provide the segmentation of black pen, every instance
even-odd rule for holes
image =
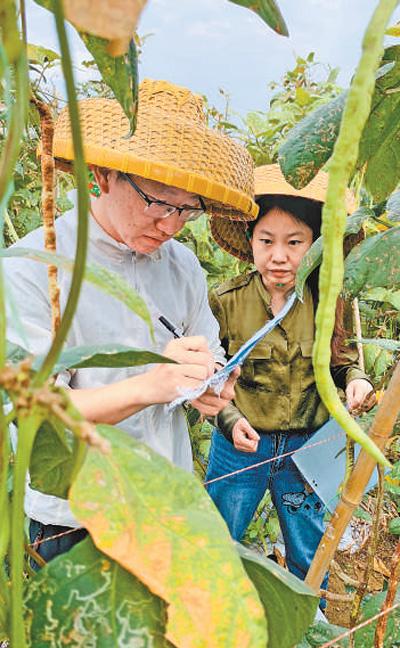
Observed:
[[[176,327],[170,322],[162,315],[158,318],[158,319],[164,327],[170,331],[174,337],[174,338],[178,338],[177,339],[182,337],[177,331]]]

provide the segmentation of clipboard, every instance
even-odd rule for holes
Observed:
[[[332,514],[339,500],[339,489],[344,479],[346,463],[346,435],[342,428],[334,419],[330,419],[302,446],[291,456],[294,462],[308,483],[317,494]],[[376,467],[364,492],[371,490],[378,483],[378,473]],[[355,458],[357,458],[361,447],[355,443]],[[308,447],[319,442],[321,444],[308,448]],[[302,450],[303,446],[307,449]]]

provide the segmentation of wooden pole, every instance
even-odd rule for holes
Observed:
[[[365,450],[361,450],[359,457],[349,478],[343,489],[340,500],[321,540],[316,552],[305,581],[311,587],[318,593],[321,584],[341,538],[352,516],[354,510],[360,503],[365,489],[376,465],[376,461]],[[387,389],[378,407],[377,412],[370,429],[369,435],[379,448],[383,450],[392,431],[400,409],[400,361],[396,367]]]

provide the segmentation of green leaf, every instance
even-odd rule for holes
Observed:
[[[323,246],[322,237],[319,237],[312,245],[303,258],[297,271],[296,278],[296,293],[301,302],[303,298],[304,286],[306,281],[310,275],[321,263]],[[366,220],[375,214],[372,209],[365,207],[360,207],[347,219],[345,232],[345,236],[358,233]]]
[[[74,473],[75,463],[79,442],[73,434],[65,428],[60,421],[55,418],[51,421],[45,421],[40,427],[36,435],[30,460],[30,483],[33,489],[51,495],[66,499],[71,483],[71,479]]]
[[[396,222],[400,220],[400,191],[397,191],[390,196],[387,202],[386,207],[386,218],[390,221]]]
[[[7,348],[6,355],[8,363],[14,364],[18,364],[27,357],[30,356],[29,352],[22,347],[18,345],[7,340],[6,342]]]
[[[343,92],[340,96],[321,106],[311,113],[290,130],[289,135],[279,149],[278,160],[284,175],[289,183],[296,188],[301,189],[309,183],[330,157],[338,134],[343,110],[347,96],[347,92]]]
[[[114,57],[109,54],[107,49],[109,44],[108,40],[89,34],[80,33],[82,40],[96,62],[100,73],[104,81],[110,88],[123,109],[130,123],[130,131],[126,136],[132,136],[136,128],[136,119],[138,103],[138,61],[136,47],[134,40],[132,38],[127,55]]]
[[[375,287],[400,288],[400,227],[395,227],[371,237],[367,238],[354,248],[345,260],[344,285],[345,294],[353,298],[359,295],[361,291],[365,291]]]
[[[389,532],[395,535],[400,535],[400,517],[396,517],[396,518],[391,519],[389,523]]]
[[[61,354],[57,363],[53,369],[53,373],[56,374],[67,369],[76,368],[101,367],[110,368],[119,367],[130,367],[148,364],[173,363],[174,361],[162,355],[148,351],[117,344],[108,344],[99,346],[84,346],[74,347],[67,349]],[[37,369],[41,366],[44,356],[37,356],[33,364],[33,369]]]
[[[269,637],[268,648],[292,648],[301,639],[309,625],[313,622],[319,602],[319,598],[315,594],[305,583],[272,561],[254,552],[240,544],[236,543],[237,549],[248,575],[257,589],[267,617]]]
[[[400,641],[400,609],[398,608],[390,613],[387,618],[387,627],[384,640],[384,648],[393,648],[399,645]],[[380,612],[387,593],[384,591],[363,600],[359,624],[371,618]],[[374,646],[374,640],[377,621],[376,620],[355,632],[355,648],[365,648],[368,646]],[[395,603],[400,603],[400,593],[396,592]]]
[[[160,648],[173,647],[164,636],[167,612],[165,603],[153,594],[136,578],[95,548],[91,539],[87,538],[69,551],[50,562],[28,581],[25,602],[30,645],[40,648],[50,648],[54,646],[94,646],[102,648],[137,646]]]
[[[289,34],[287,27],[279,8],[275,0],[229,0],[235,4],[248,8],[258,14],[266,23],[270,27],[276,32],[281,35],[288,36]]]
[[[57,60],[60,60],[60,55],[52,50],[43,47],[39,45],[35,45],[30,43],[27,46],[27,54],[29,61],[34,63],[38,63],[42,65],[47,62],[51,63]]]
[[[99,425],[96,430],[110,442],[110,451],[104,454],[93,447],[88,448],[85,462],[70,491],[70,503],[74,515],[89,531],[97,547],[137,577],[168,604],[168,618],[167,635],[174,644],[189,646],[263,646],[267,645],[266,619],[256,591],[247,577],[226,526],[200,482],[192,475],[178,468],[143,444],[119,430],[105,425]]]
[[[376,202],[381,202],[396,188],[400,174],[400,149],[399,145],[400,135],[400,45],[386,48],[377,76],[370,114],[362,135],[356,168],[361,169],[366,165],[364,180],[367,187]],[[290,184],[300,189],[310,182],[331,156],[338,133],[347,92],[314,111],[294,127],[279,150],[279,161],[283,172]]]
[[[395,351],[400,350],[400,341],[390,339],[380,338],[354,338],[352,341],[358,342],[367,345],[375,345],[382,348],[388,351]]]
[[[347,628],[319,621],[309,627],[303,640],[298,644],[296,648],[317,648],[346,632]],[[340,648],[344,648],[349,645],[347,637],[341,641]],[[335,648],[339,646],[339,644],[334,644]]]
[[[120,276],[97,264],[92,263],[86,265],[85,274],[85,280],[95,285],[104,292],[114,297],[125,304],[129,309],[144,320],[153,333],[153,329],[150,314],[144,301],[136,291],[125,281]],[[0,249],[0,257],[25,257],[46,264],[52,264],[67,271],[72,272],[74,263],[72,260],[60,255],[39,250],[18,247],[5,249]]]

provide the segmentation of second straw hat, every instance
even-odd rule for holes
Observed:
[[[224,134],[207,126],[203,99],[186,89],[167,82],[146,79],[140,84],[137,128],[133,137],[127,137],[129,123],[118,102],[112,99],[96,98],[79,101],[79,108],[86,163],[126,172],[182,189],[202,196],[211,215],[242,220],[254,220],[259,210],[253,199],[254,193],[253,161],[247,150]],[[59,167],[67,171],[74,157],[68,109],[63,109],[55,127],[53,154]]]
[[[264,195],[280,195],[307,198],[321,203],[325,202],[328,180],[327,172],[320,171],[308,185],[300,190],[294,189],[285,179],[278,164],[260,166],[254,170],[255,182],[255,193],[256,197]],[[212,218],[211,223],[212,236],[221,247],[234,256],[244,261],[252,261],[252,251],[250,243],[246,237],[247,224],[238,222],[231,222],[222,218]],[[350,215],[356,208],[356,202],[352,191],[346,190],[346,209]]]

